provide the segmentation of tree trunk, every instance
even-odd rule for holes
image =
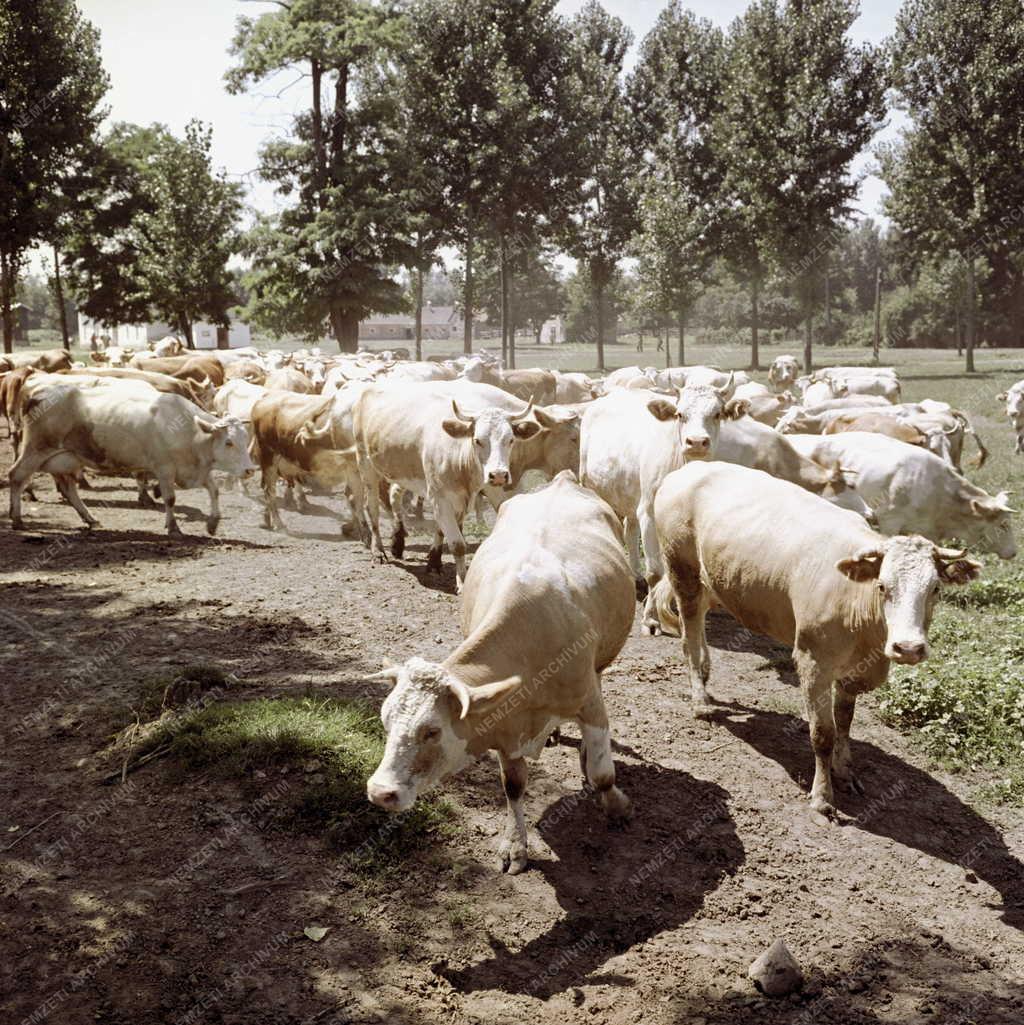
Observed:
[[[500,248],[499,265],[500,311],[501,346],[501,357],[503,366],[508,367],[508,338],[507,334],[508,318],[507,265],[503,242]]]
[[[507,292],[506,305],[508,325],[508,369],[515,369],[516,365],[515,338],[515,317],[513,285],[514,281],[511,263],[508,259],[504,281]]]
[[[178,319],[178,328],[184,338],[187,349],[194,350],[195,348],[193,336],[193,328],[192,321],[184,315],[180,315]]]
[[[415,324],[415,357],[418,362],[423,359],[422,349],[422,339],[423,335],[422,328],[423,296],[424,289],[423,280],[423,271],[421,267],[417,267],[416,272]]]
[[[331,309],[331,320],[332,330],[338,344],[339,352],[346,353],[353,353],[358,350],[359,332],[359,317],[354,314],[344,312],[339,306]]]
[[[15,290],[14,284],[15,278],[15,262],[12,255],[4,250],[0,250],[0,319],[2,319],[3,339],[3,348],[5,353],[13,353],[14,325],[14,313],[13,306]]]
[[[750,281],[751,298],[751,370],[760,370],[759,358],[759,279],[755,274]]]
[[[638,342],[636,351],[640,352],[644,352],[644,333],[642,325],[638,329]]]
[[[605,371],[604,346],[604,304],[603,300],[604,292],[604,285],[602,281],[596,280],[593,285],[592,293],[595,302],[597,341],[597,366],[600,371]]]
[[[665,366],[668,369],[671,365],[670,329],[671,319],[669,316],[665,315],[663,326],[664,330],[664,340]]]
[[[881,334],[881,278],[882,274],[880,263],[876,268],[875,298],[874,305],[874,325],[873,348],[873,359],[876,366],[879,360]]]
[[[318,203],[323,208],[324,197],[323,188],[326,182],[326,150],[323,131],[321,90],[323,69],[319,61],[313,59],[311,65],[313,115],[312,124],[314,159],[314,176]]]
[[[542,323],[534,328],[535,343],[539,348],[542,344],[542,343],[543,323]]]
[[[685,366],[685,337],[686,315],[684,308],[680,308],[677,313],[678,331],[679,336],[678,345],[678,366]]]
[[[954,342],[958,358],[963,355],[961,311],[961,305],[959,299],[954,306]]]
[[[967,286],[966,331],[966,359],[965,370],[969,373],[975,372],[974,353],[976,337],[977,303],[977,287],[974,256],[970,256],[967,261]]]
[[[813,315],[812,308],[808,305],[805,318],[804,347],[804,373],[808,375],[812,373],[813,355]]]
[[[58,306],[64,351],[70,352],[69,333],[66,308],[60,270],[60,256],[57,246],[53,245],[54,267],[54,279],[55,293]]]
[[[826,266],[824,277],[824,306],[825,320],[826,344],[832,344],[832,323],[831,278],[829,268]]]
[[[473,243],[471,227],[467,225],[466,241],[464,291],[463,297],[464,313],[464,323],[463,336],[464,354],[471,354],[473,345],[473,298],[472,243]]]

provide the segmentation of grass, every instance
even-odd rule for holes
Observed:
[[[441,799],[419,801],[409,812],[391,817],[368,803],[364,785],[383,755],[385,738],[376,709],[366,701],[306,697],[215,702],[179,721],[172,718],[158,726],[146,743],[151,749],[167,744],[184,770],[214,770],[218,775],[246,777],[256,790],[271,790],[271,783],[256,783],[277,769],[275,790],[282,792],[274,804],[274,823],[281,828],[306,828],[323,833],[332,847],[341,852],[351,867],[362,874],[383,874],[396,870],[404,859],[422,847],[428,836],[447,835],[453,828],[453,809]]]

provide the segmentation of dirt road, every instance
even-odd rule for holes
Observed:
[[[188,663],[213,662],[240,677],[250,695],[364,693],[381,657],[439,656],[458,640],[451,561],[441,582],[424,579],[425,536],[412,537],[405,561],[374,568],[360,543],[342,538],[323,498],[316,516],[284,512],[292,536],[264,532],[256,505],[239,495],[226,496],[221,537],[202,534],[203,493],[181,494],[185,542],[166,541],[160,512],[137,510],[132,490],[100,478],[87,498],[103,525],[89,535],[43,481],[23,535],[0,524],[0,607],[2,667],[0,1018],[3,1022],[132,1023],[200,1022],[263,1025],[308,1022],[652,1023],[771,1022],[1018,1023],[1024,1020],[1024,817],[968,804],[974,781],[938,772],[865,707],[857,711],[854,751],[868,796],[839,798],[847,821],[833,826],[813,820],[805,797],[813,762],[785,652],[765,642],[742,640],[727,617],[711,618],[712,692],[723,704],[715,723],[693,722],[675,640],[634,636],[605,680],[621,787],[635,800],[636,818],[626,829],[609,830],[595,801],[580,792],[573,730],[534,767],[528,791],[532,865],[519,877],[501,876],[495,851],[504,812],[495,763],[487,759],[449,787],[462,821],[459,837],[418,853],[396,883],[361,883],[316,836],[261,828],[260,810],[305,779],[302,770],[239,781],[179,770],[159,759],[119,784],[96,783],[95,757],[153,678]],[[750,961],[781,935],[809,976],[803,995],[778,1002],[759,997],[744,977]],[[302,933],[313,922],[329,930],[318,944]]]

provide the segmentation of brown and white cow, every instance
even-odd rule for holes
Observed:
[[[216,388],[224,384],[224,366],[215,356],[204,354],[188,353],[184,355],[168,357],[154,357],[139,355],[134,356],[128,364],[132,368],[165,374],[180,379],[192,379],[201,384],[207,379]]]
[[[723,606],[744,627],[792,647],[809,722],[816,764],[810,804],[818,813],[834,815],[832,775],[850,788],[861,790],[850,761],[849,734],[857,695],[875,689],[885,681],[891,661],[914,665],[929,656],[927,633],[936,596],[944,583],[964,584],[979,574],[981,564],[919,536],[883,537],[862,522],[792,484],[744,467],[717,462],[689,464],[666,478],[655,501],[655,520],[667,568],[667,578],[682,622],[683,647],[690,678],[694,713],[706,716],[710,708],[706,687],[710,672],[710,654],[705,635],[705,617],[711,606]],[[665,607],[666,587],[655,587],[659,608]]]
[[[30,367],[46,372],[54,373],[72,368],[72,362],[70,353],[63,349],[56,348],[47,350],[10,353],[0,357],[4,369],[17,369],[23,367]]]
[[[555,403],[557,391],[557,380],[553,372],[539,368],[516,370],[508,370],[491,366],[481,358],[477,357],[468,361],[463,370],[463,378],[476,383],[483,383],[498,387],[527,402],[532,402],[537,405],[549,405]]]
[[[157,391],[175,394],[192,402],[205,409],[209,408],[214,395],[212,383],[208,379],[200,383],[191,378],[175,378],[166,374],[127,368],[112,368],[90,367],[68,371],[69,375],[93,377],[103,380],[128,380],[141,381],[152,386]]]
[[[168,534],[181,535],[174,516],[175,488],[205,487],[211,499],[206,529],[213,535],[220,520],[219,495],[211,471],[215,469],[240,477],[253,469],[246,450],[246,436],[241,424],[232,418],[215,419],[181,396],[157,392],[144,382],[91,380],[58,376],[32,383],[23,390],[20,409],[25,433],[20,454],[9,472],[12,526],[22,530],[21,493],[37,471],[52,474],[58,489],[90,528],[97,523],[78,496],[76,481],[84,467],[112,474],[148,475],[157,479],[165,505],[165,521]]]
[[[285,391],[299,394],[312,395],[317,393],[317,388],[306,374],[292,366],[278,368],[267,375],[264,384],[268,391]]]
[[[395,683],[381,710],[387,738],[383,759],[367,783],[368,800],[392,812],[405,811],[421,795],[489,750],[497,750],[508,809],[507,824],[500,848],[503,869],[513,875],[527,868],[528,848],[523,802],[528,776],[527,757],[538,757],[547,737],[562,721],[575,720],[581,729],[580,760],[588,783],[596,790],[609,817],[624,818],[631,813],[630,801],[616,786],[608,720],[602,696],[601,675],[618,654],[629,634],[634,610],[633,580],[623,552],[621,528],[615,513],[566,470],[540,491],[512,498],[502,506],[490,537],[480,547],[467,574],[462,596],[463,643],[440,663],[414,658],[377,676]]]
[[[287,391],[268,391],[251,406],[252,454],[259,464],[265,503],[264,524],[268,529],[284,530],[278,507],[276,484],[280,476],[290,483],[313,482],[325,487],[344,485],[348,488],[353,514],[353,527],[360,534],[364,533],[362,487],[355,456],[351,419],[351,405],[366,384],[355,384],[330,397],[302,395]],[[300,509],[305,502],[300,489]]]
[[[460,591],[465,575],[466,542],[460,525],[470,504],[485,485],[502,487],[511,481],[512,445],[541,431],[537,422],[528,419],[530,407],[518,415],[493,406],[461,409],[442,383],[377,385],[365,388],[353,407],[353,425],[359,469],[363,484],[372,552],[380,561],[385,558],[379,530],[379,485],[384,479],[429,500],[434,508],[437,530],[428,558],[428,570],[440,571],[442,542],[447,541],[456,565],[456,586]]]
[[[268,375],[263,366],[254,360],[246,359],[239,359],[226,364],[224,368],[225,383],[237,379],[243,380],[256,385],[264,385]]]

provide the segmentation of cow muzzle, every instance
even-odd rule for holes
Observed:
[[[926,643],[918,641],[893,642],[887,646],[886,656],[898,664],[915,665],[925,660],[928,656],[928,647]]]
[[[488,485],[501,486],[506,486],[510,481],[510,475],[508,471],[504,470],[493,470],[488,473],[487,478]]]
[[[380,783],[370,779],[367,784],[367,797],[370,802],[390,812],[399,812],[407,810],[415,802],[415,791],[411,788],[402,787],[392,783]]]
[[[687,435],[684,440],[684,448],[685,454],[688,459],[705,459],[710,457],[710,437],[706,435]]]

